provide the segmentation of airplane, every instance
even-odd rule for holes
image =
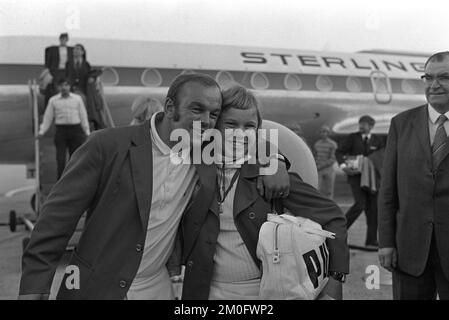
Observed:
[[[153,97],[163,102],[170,83],[180,73],[199,72],[211,75],[222,86],[235,82],[252,89],[263,105],[262,113],[264,118],[280,123],[295,131],[301,130],[304,138],[311,145],[317,140],[319,128],[325,123],[331,127],[333,136],[338,139],[358,129],[358,120],[361,115],[369,114],[377,121],[373,132],[386,135],[392,117],[402,111],[425,103],[424,87],[419,77],[424,71],[424,63],[431,54],[377,50],[368,50],[355,53],[346,53],[217,45],[80,38],[71,40],[70,45],[81,42],[87,50],[87,59],[93,67],[102,68],[101,80],[103,84],[105,97],[116,126],[128,125],[131,120],[131,104],[142,97]],[[1,36],[0,41],[0,164],[30,164],[34,162],[33,118],[30,103],[29,80],[38,78],[43,69],[44,49],[55,42],[54,37],[26,36]],[[42,95],[40,99],[40,110],[44,110]]]

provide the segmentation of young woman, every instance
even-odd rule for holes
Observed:
[[[182,223],[183,245],[183,259],[186,266],[182,299],[258,299],[261,275],[261,262],[257,259],[256,250],[260,227],[266,220],[272,205],[257,193],[256,178],[259,173],[259,165],[250,163],[248,152],[252,146],[238,137],[229,149],[229,142],[224,140],[221,155],[221,160],[212,171],[211,177],[217,181],[214,190],[203,189],[203,194],[196,198],[202,200],[194,202],[185,214]],[[349,271],[349,252],[346,241],[346,223],[343,213],[333,201],[323,196],[313,187],[303,182],[297,174],[290,173],[290,191],[287,198],[282,199],[282,205],[291,212],[320,223],[324,229],[336,233],[336,239],[328,242],[330,254],[330,274],[340,281]],[[223,104],[217,127],[224,138],[226,129],[241,129],[248,135],[254,134],[261,125],[262,119],[260,114],[258,101],[250,91],[240,86],[234,86],[223,92]],[[325,290],[327,294],[337,299],[341,298],[341,282],[331,278]],[[242,149],[246,152],[235,152]]]
[[[89,63],[86,59],[86,50],[82,44],[75,44],[73,51],[73,60],[68,61],[67,66],[67,76],[69,79],[72,87],[72,91],[75,93],[81,94],[85,96],[87,95],[87,86],[89,79],[89,74],[91,70],[91,67]]]

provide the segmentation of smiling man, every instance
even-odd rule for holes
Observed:
[[[393,272],[393,299],[435,299],[438,293],[439,299],[449,299],[449,120],[449,52],[440,52],[431,56],[425,64],[425,73],[422,77],[425,85],[425,92],[428,104],[400,113],[392,119],[387,142],[383,167],[384,169],[379,202],[379,256],[381,265]]]
[[[201,74],[178,75],[169,88],[163,111],[155,114],[141,125],[113,128],[97,131],[74,153],[61,178],[53,188],[42,208],[37,222],[23,256],[20,299],[47,299],[56,269],[82,214],[87,211],[86,225],[68,265],[79,270],[78,289],[66,285],[68,276],[66,272],[58,293],[57,299],[173,299],[171,281],[166,266],[175,243],[176,235],[183,213],[190,201],[208,205],[205,201],[194,196],[194,190],[197,186],[201,195],[203,189],[213,190],[215,183],[201,170],[203,165],[175,164],[170,159],[170,151],[175,142],[170,139],[170,134],[176,129],[182,129],[192,134],[194,122],[200,122],[203,130],[214,127],[221,110],[222,96],[219,86],[212,77]],[[280,169],[275,175],[262,177],[267,193],[288,193],[288,179],[284,184],[278,183],[277,174],[283,175]],[[284,166],[283,174],[288,176]]]

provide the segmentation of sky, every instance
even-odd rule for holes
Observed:
[[[346,52],[370,49],[378,49],[429,52],[449,50],[449,37],[446,32],[449,28],[449,1],[445,0],[420,1],[412,0],[237,0],[72,0],[0,0],[0,35],[45,35],[57,37],[60,32],[68,31],[72,38],[101,38],[198,43],[207,43],[312,50],[324,50]]]

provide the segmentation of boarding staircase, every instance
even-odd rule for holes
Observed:
[[[40,98],[39,87],[36,80],[30,80],[28,84],[29,88],[30,106],[33,116],[33,128],[35,155],[35,161],[34,165],[35,171],[35,193],[30,204],[38,217],[41,208],[52,188],[57,181],[56,149],[54,145],[54,136],[55,130],[54,125],[44,137],[37,139],[39,129],[39,125],[42,121],[46,106]],[[88,99],[88,101],[96,101],[101,107],[86,104],[89,116],[93,113],[88,110],[95,108],[96,114],[101,116],[101,122],[103,127],[114,127],[115,125],[110,112],[109,107],[105,98],[102,83],[98,77],[93,84],[95,99]],[[77,243],[84,225],[84,215],[77,227],[77,231],[69,242],[68,249],[72,249]],[[28,229],[32,230],[35,222],[26,218],[21,218]],[[28,241],[27,237],[24,241],[24,248]]]

